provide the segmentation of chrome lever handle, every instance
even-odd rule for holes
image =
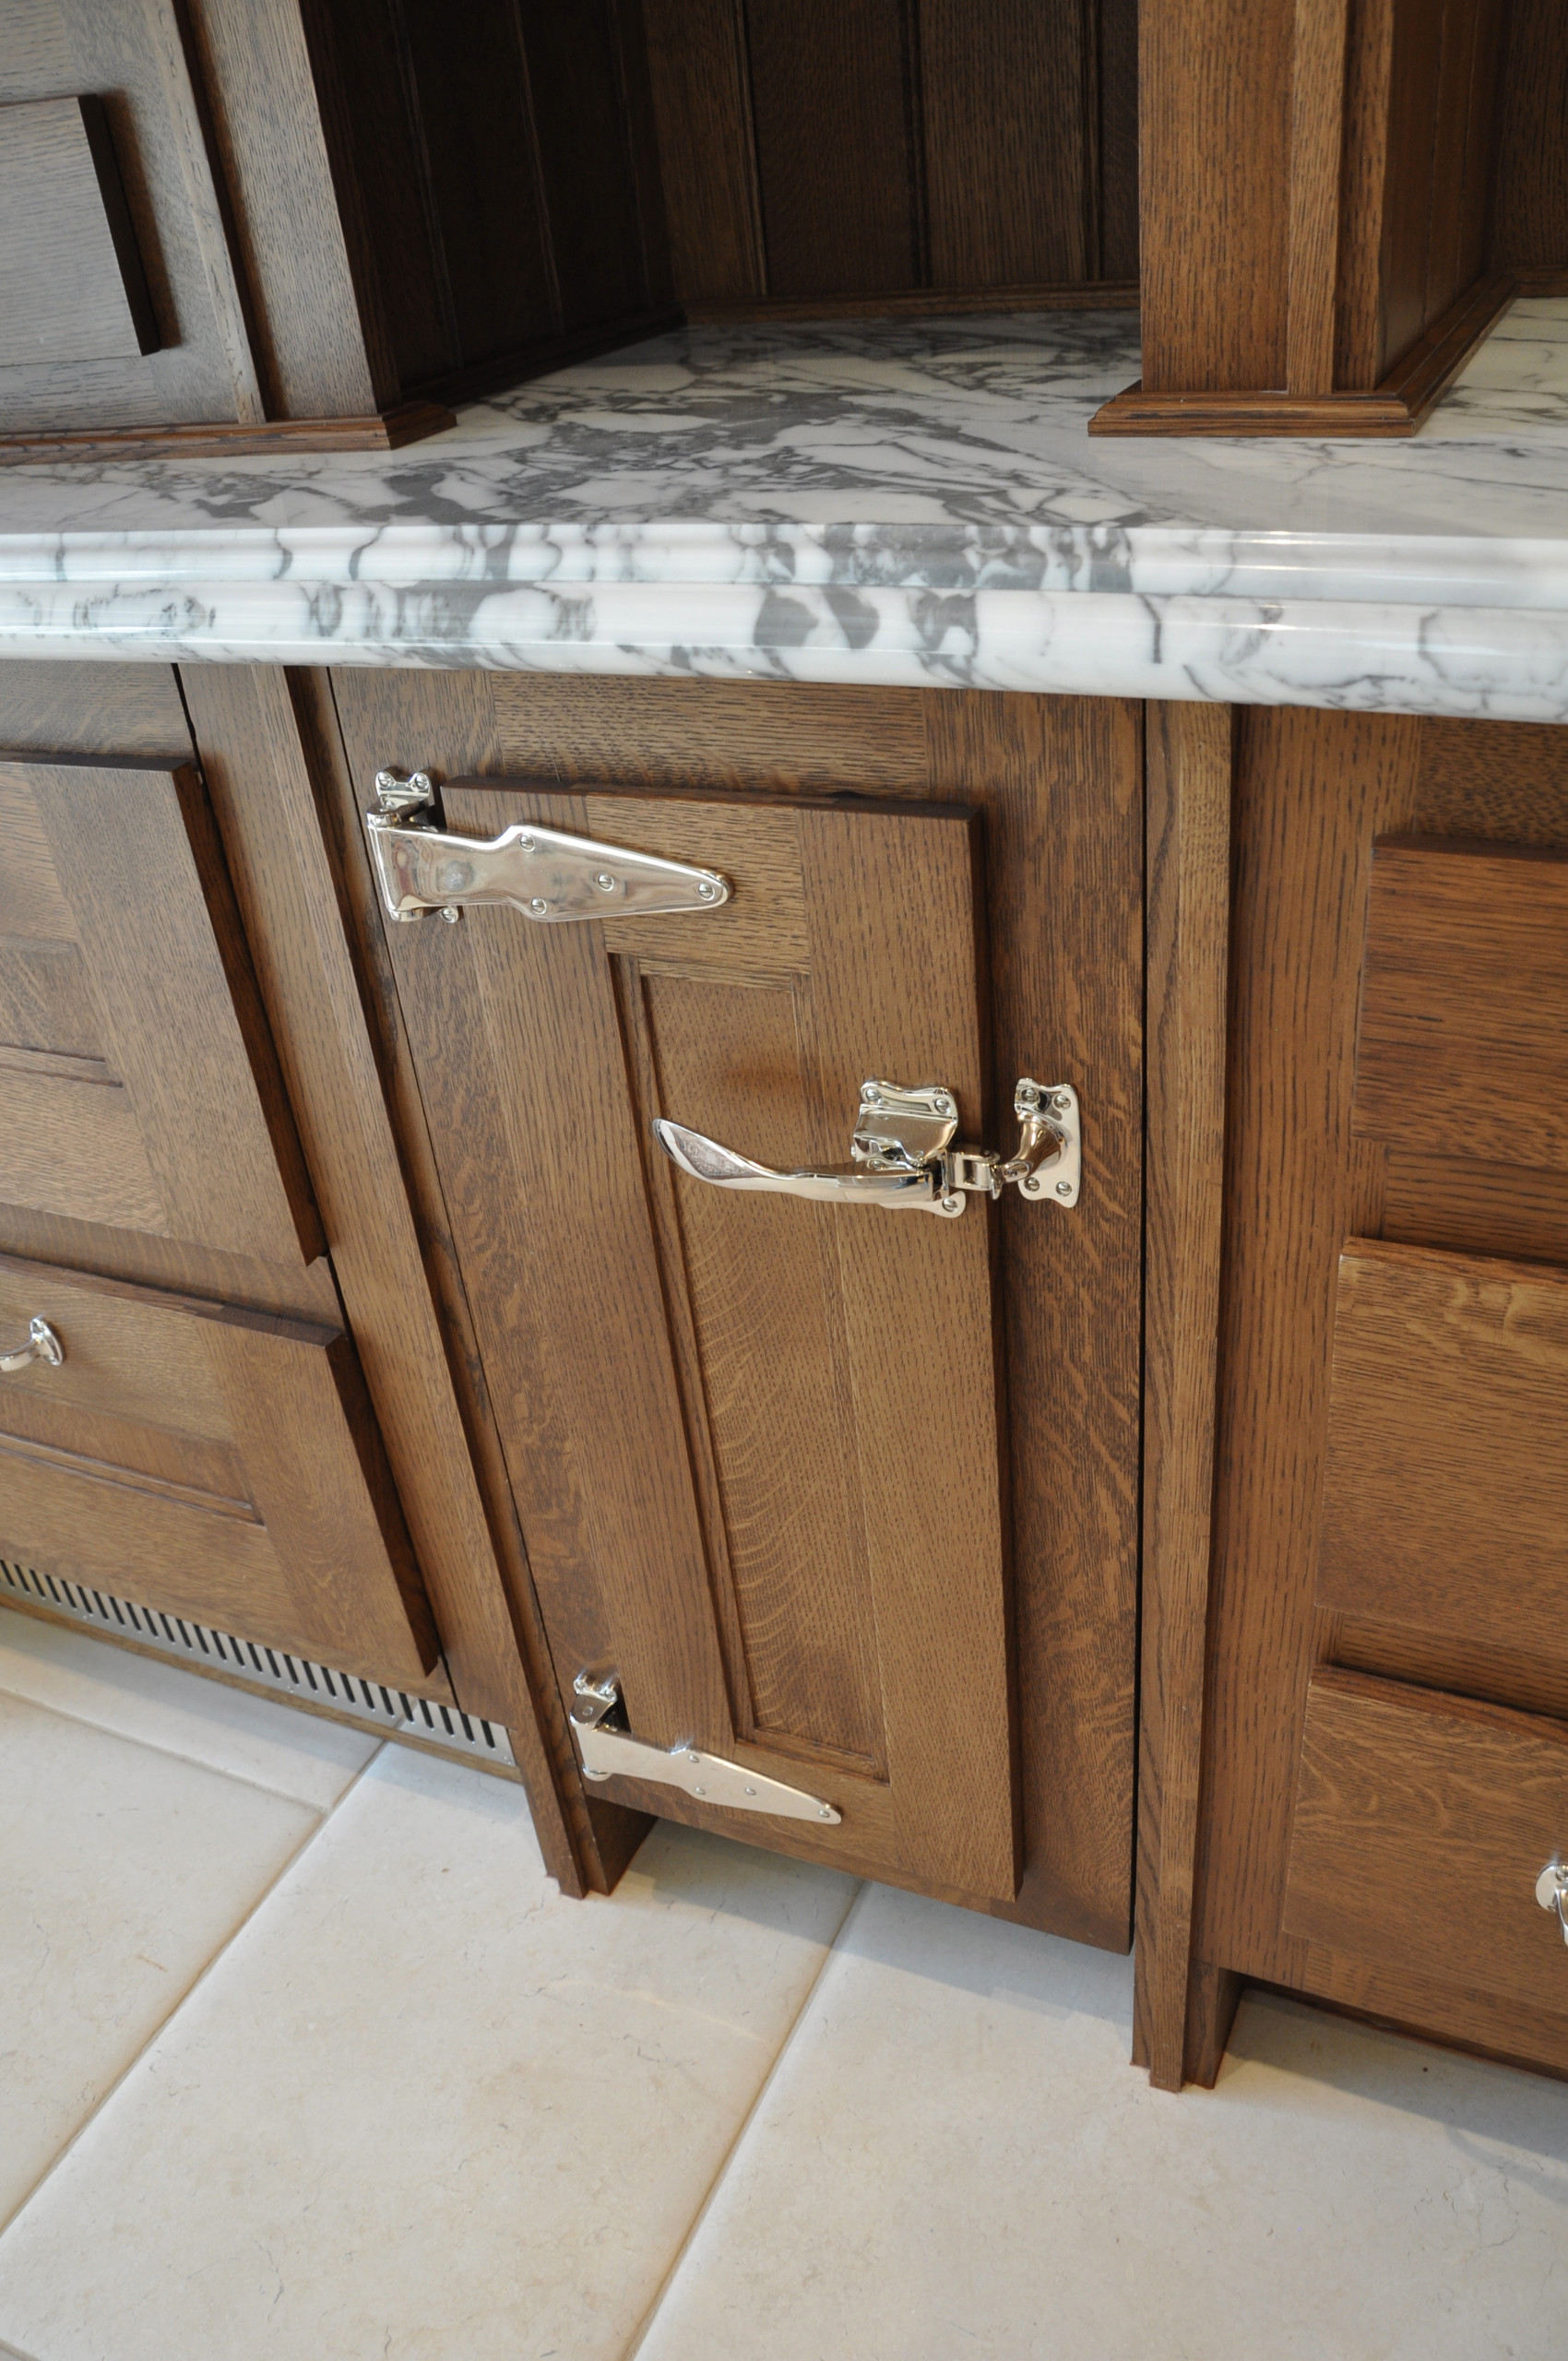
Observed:
[[[764,1166],[685,1126],[660,1117],[651,1126],[664,1153],[689,1177],[723,1189],[789,1195],[831,1203],[870,1204],[942,1211],[935,1202],[936,1172],[929,1166],[878,1171],[858,1164],[783,1171]],[[953,1211],[962,1210],[961,1199]]]
[[[0,1353],[0,1373],[10,1374],[18,1372],[32,1364],[41,1361],[51,1367],[59,1367],[65,1358],[64,1347],[47,1321],[36,1315],[30,1321],[27,1344],[8,1351]]]
[[[530,823],[514,825],[489,840],[448,833],[434,824],[434,787],[423,772],[404,780],[384,771],[376,778],[377,806],[365,814],[366,832],[385,906],[391,919],[410,921],[434,912],[455,922],[465,906],[506,904],[540,924],[593,920],[620,914],[643,916],[716,909],[731,899],[731,885],[719,872]]]
[[[1025,1077],[1017,1085],[1014,1109],[1023,1129],[1018,1154],[1005,1162],[992,1151],[953,1145],[958,1112],[953,1093],[941,1085],[909,1086],[872,1079],[861,1086],[849,1165],[780,1171],[754,1160],[688,1127],[662,1117],[654,1120],[652,1128],[662,1150],[689,1177],[720,1188],[791,1195],[825,1202],[924,1210],[947,1219],[960,1216],[969,1193],[999,1198],[1004,1183],[1014,1182],[1026,1198],[1075,1206],[1081,1185],[1080,1111],[1076,1094],[1070,1086],[1041,1086]]]

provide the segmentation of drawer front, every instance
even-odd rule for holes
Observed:
[[[1284,1915],[1286,1933],[1375,1964],[1560,2014],[1568,2011],[1568,1950],[1556,1911],[1539,1906],[1535,1890],[1543,1867],[1568,1855],[1568,1725],[1327,1667],[1311,1681],[1297,1782]]]
[[[221,1307],[0,1257],[0,1352],[13,1354],[42,1320],[58,1345],[0,1377],[0,1556],[382,1680],[417,1686],[437,1658],[434,1633],[350,1340],[339,1330]]]
[[[1468,1647],[1510,1650],[1530,1659],[1550,1653],[1550,1635],[1568,1627],[1568,1271],[1377,1241],[1350,1240],[1339,1260],[1332,1348],[1330,1406],[1317,1575],[1318,1605],[1346,1615],[1452,1636]]]
[[[142,764],[0,764],[0,1204],[298,1267],[322,1251],[319,1227],[205,790],[195,770]]]

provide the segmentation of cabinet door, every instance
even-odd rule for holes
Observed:
[[[224,1251],[297,1268],[321,1251],[319,1227],[205,792],[195,770],[134,763],[0,763],[0,1202],[89,1223]]]
[[[435,1639],[352,1346],[347,1335],[321,1324],[244,1311],[0,1255],[0,1348],[15,1364],[0,1375],[0,1556],[384,1681],[416,1687],[436,1660]],[[19,1357],[36,1322],[48,1331],[30,1360]]]
[[[980,1021],[977,819],[950,808],[843,802],[836,807],[523,793],[471,783],[444,790],[446,827],[482,837],[529,819],[723,872],[734,898],[719,910],[542,926],[503,906],[388,929],[398,984],[485,1368],[563,1689],[585,1667],[615,1667],[631,1729],[663,1747],[692,1743],[830,1800],[842,1824],[781,1823],[792,1846],[976,1898],[1010,1899],[1016,1890],[1017,1833],[990,1202],[973,1195],[960,1218],[709,1189],[660,1157],[649,1127],[662,1114],[777,1169],[845,1162],[865,1080],[945,1085],[957,1099],[960,1138],[997,1145]],[[602,1791],[647,1808],[704,1816],[673,1789],[620,1779]],[[778,1823],[733,1813],[733,1833],[780,1842]]]

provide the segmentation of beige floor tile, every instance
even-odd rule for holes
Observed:
[[[389,1747],[0,2243],[0,2336],[49,2361],[535,2361],[619,2357],[650,2302],[818,1971],[853,1892],[847,1880],[684,1830],[657,1831],[611,1901],[567,1902],[545,1876],[518,1789]]]
[[[376,1750],[380,1738],[228,1688],[178,1666],[135,1655],[106,1641],[0,1607],[0,1690],[296,1798],[321,1812],[328,1809]]]
[[[1249,1998],[1217,2092],[1158,2094],[1128,2063],[1131,1964],[885,1890],[866,1890],[640,2346],[637,2361],[1558,2361],[1568,2349],[1568,2088],[1389,2037],[1289,2002]]]
[[[303,1805],[7,1694],[0,1694],[0,2222],[22,2201],[319,1820]]]

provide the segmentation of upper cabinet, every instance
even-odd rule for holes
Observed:
[[[1097,433],[1410,433],[1522,283],[1550,288],[1568,267],[1568,206],[1558,136],[1568,66],[1568,18],[1547,0],[508,0],[443,8],[431,0],[0,0],[0,457],[146,448],[388,447],[441,427],[453,403],[688,320],[1143,303],[1144,377],[1097,414]]]
[[[1131,0],[645,0],[650,79],[675,292],[690,317],[930,307],[933,300],[1084,301],[1105,282],[1119,301],[1136,295],[1136,13]]]
[[[1140,10],[1143,379],[1097,414],[1091,432],[1406,435],[1414,431],[1522,285],[1568,286],[1568,188],[1562,172],[1562,95],[1568,68],[1568,18],[1549,0],[1525,0],[1511,11],[1492,0],[1144,0]]]
[[[446,400],[476,386],[505,385],[589,343],[622,341],[671,317],[636,11],[596,0],[570,8],[479,5],[454,12],[400,0],[0,0],[0,457],[393,446],[450,422]]]

